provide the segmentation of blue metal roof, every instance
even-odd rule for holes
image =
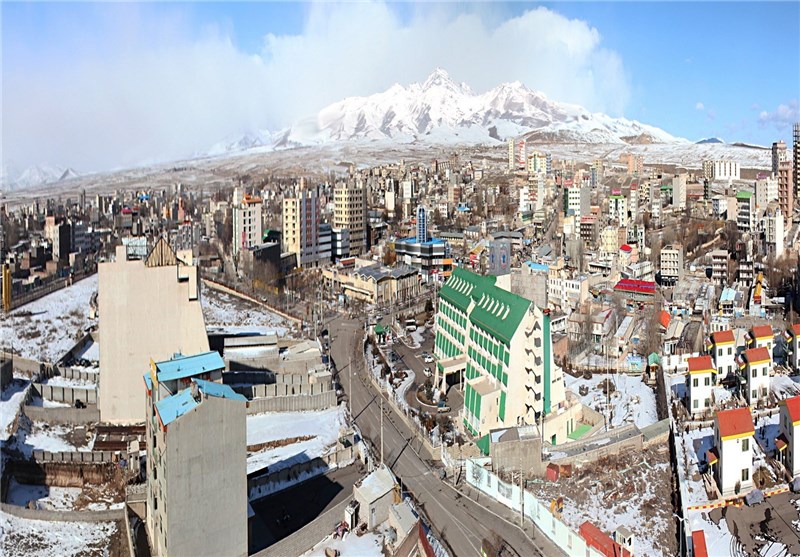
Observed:
[[[150,376],[150,372],[146,372],[143,376],[146,386],[148,390],[152,391],[152,387],[153,387],[151,378]]]
[[[170,381],[190,377],[217,370],[224,370],[225,366],[223,359],[216,350],[190,356],[179,356],[167,361],[157,363],[157,372],[159,381]]]
[[[197,384],[200,391],[206,395],[240,401],[247,402],[246,397],[238,393],[235,393],[230,386],[208,381],[197,379],[193,379],[193,382]]]
[[[198,406],[198,402],[192,397],[191,389],[185,389],[177,394],[168,397],[159,401],[155,404],[157,411],[163,425],[166,426],[174,421],[181,416],[185,414]]]
[[[547,265],[531,262],[533,261],[528,261],[527,260],[526,265],[533,270],[548,271],[549,271],[549,266]]]

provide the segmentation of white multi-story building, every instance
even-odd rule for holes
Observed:
[[[796,371],[800,371],[800,323],[796,324],[790,325],[784,333],[784,338],[787,343],[788,354],[787,361],[790,366]]]
[[[723,330],[711,333],[708,345],[708,350],[712,357],[714,365],[717,371],[717,379],[718,381],[724,378],[729,374],[734,372],[739,368],[736,362],[737,350],[735,338],[733,331],[729,330]]]
[[[779,197],[778,196],[779,193],[777,177],[766,177],[757,179],[754,185],[754,188],[756,200],[756,208],[764,210],[771,201],[778,201]]]
[[[529,174],[546,174],[548,171],[548,155],[536,150],[527,155],[527,170]]]
[[[683,277],[684,271],[683,245],[678,244],[663,247],[660,253],[660,262],[662,283],[673,285]]]
[[[672,180],[672,187],[673,195],[672,204],[674,208],[681,210],[686,209],[686,195],[687,191],[686,182],[686,174],[681,174],[679,175],[675,175]]]
[[[360,255],[366,252],[368,248],[367,212],[367,188],[361,181],[354,184],[340,183],[334,189],[334,210],[333,229],[349,229],[350,255]]]
[[[610,220],[615,221],[621,226],[627,226],[628,219],[627,198],[620,193],[614,193],[609,198],[609,216]]]
[[[776,441],[776,447],[780,456],[779,459],[784,465],[792,477],[797,477],[800,473],[800,396],[796,396],[779,402],[780,408],[780,433]]]
[[[711,466],[720,491],[724,497],[743,491],[747,491],[752,487],[753,449],[755,428],[749,408],[745,407],[717,412],[715,419],[715,432],[714,437],[715,445],[709,452],[707,456],[709,465]]]
[[[232,210],[233,214],[233,230],[232,251],[235,258],[241,250],[262,244],[263,237],[262,210],[262,202],[261,198],[252,196],[246,194],[241,197],[240,203],[235,203]],[[238,199],[239,195],[235,194],[233,199]]]
[[[226,366],[219,353],[213,351],[190,356],[181,356],[159,363],[151,362],[149,371],[143,375],[146,396],[147,490],[147,527],[151,548],[155,555],[244,556],[248,554],[248,512],[246,432],[246,398],[221,383],[221,375]],[[198,534],[198,525],[202,525],[202,534]]]
[[[771,358],[772,353],[774,346],[774,331],[770,325],[758,325],[753,327],[747,332],[746,339],[749,348],[766,348]]]
[[[776,202],[771,202],[765,211],[761,223],[763,227],[763,253],[770,255],[774,255],[777,259],[783,254],[784,248],[784,238],[785,234],[784,217],[779,204]]]
[[[789,160],[788,157],[787,147],[784,141],[781,140],[772,144],[772,174],[777,176],[780,163]]]
[[[565,207],[565,214],[568,215],[571,213],[577,218],[589,214],[590,208],[590,189],[582,187],[577,183],[566,188],[565,189],[566,202]]]
[[[698,413],[709,409],[712,404],[712,395],[713,389],[716,383],[716,377],[717,370],[714,368],[711,356],[705,355],[701,356],[688,358],[688,373],[687,378],[688,406],[691,413]]]
[[[755,232],[755,206],[753,194],[748,191],[741,191],[736,194],[737,206],[737,229],[742,234]]]
[[[703,165],[704,178],[711,180],[740,180],[740,167],[739,162],[731,160],[704,160]]]
[[[769,393],[769,373],[771,365],[771,355],[765,347],[744,350],[739,359],[739,366],[744,372],[747,386],[746,393],[746,398],[749,405],[754,406],[758,401],[766,400]]]

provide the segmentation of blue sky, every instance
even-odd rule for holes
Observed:
[[[438,65],[479,92],[505,81],[519,80],[553,98],[649,123],[691,140],[713,136],[768,145],[778,137],[789,142],[791,122],[798,120],[800,82],[800,2],[629,2],[421,4],[404,3],[328,4],[250,2],[237,4],[193,3],[118,4],[114,3],[2,3],[3,157],[22,165],[41,161],[89,168],[123,166],[161,158],[186,156],[229,136],[257,129],[279,129],[345,96],[375,93],[397,83],[420,81]]]

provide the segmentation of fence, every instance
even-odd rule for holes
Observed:
[[[530,492],[521,490],[519,486],[503,482],[497,475],[484,468],[484,464],[489,463],[489,458],[471,459],[466,461],[466,478],[468,483],[490,497],[515,511],[519,512],[521,507],[523,515],[530,520],[553,542],[569,555],[578,555],[590,557],[602,557],[595,549],[588,547],[584,539],[561,520],[550,512],[549,505],[539,501]]]
[[[591,462],[606,456],[615,455],[627,450],[641,450],[643,446],[643,437],[639,429],[634,424],[612,430],[608,434],[558,446],[553,449],[558,452],[567,453],[563,456],[550,458],[551,461],[560,464],[571,464]]]
[[[311,396],[321,394],[332,391],[332,385],[330,381],[316,383],[277,383],[246,386],[237,386],[233,387],[234,391],[243,395],[254,399],[270,397],[299,396]]]
[[[336,406],[337,402],[337,396],[333,390],[312,395],[300,395],[278,396],[263,398],[256,398],[250,401],[247,410],[247,414],[256,414],[266,412],[312,411],[327,409]]]
[[[62,402],[74,405],[76,400],[79,400],[85,404],[97,405],[97,388],[83,388],[73,387],[53,386],[34,382],[33,387],[39,397],[56,402]]]
[[[0,510],[18,518],[44,521],[67,522],[89,522],[91,523],[116,521],[125,519],[125,509],[116,509],[97,511],[57,511],[33,509],[6,503],[0,503]]]
[[[355,455],[354,447],[350,446],[329,454],[304,462],[295,464],[286,468],[248,479],[248,492],[249,502],[272,494],[327,472],[331,469],[349,465],[354,461]]]
[[[52,425],[64,425],[68,424],[85,425],[93,424],[100,421],[100,411],[96,408],[90,408],[80,409],[69,407],[57,407],[51,408],[25,405],[23,409],[24,414],[33,421],[40,422],[46,422]]]
[[[89,464],[93,463],[97,464],[115,462],[119,459],[115,457],[114,451],[68,451],[54,452],[35,450],[32,453],[34,462],[48,462],[71,463]]]
[[[11,306],[11,310],[16,309],[26,304],[36,300],[51,293],[66,287],[92,275],[96,272],[96,266],[88,271],[73,274],[71,280],[69,277],[63,278],[57,278],[52,280],[46,284],[19,295],[12,295]]]

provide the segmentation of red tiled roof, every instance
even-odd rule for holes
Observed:
[[[719,459],[718,450],[716,447],[712,447],[710,450],[706,451],[706,458],[708,465],[712,465],[718,462]]]
[[[631,554],[591,522],[586,520],[579,528],[579,532],[586,542],[588,546],[594,548],[606,557],[632,557]]]
[[[722,331],[711,333],[712,342],[716,344],[729,343],[735,342],[735,338],[733,332],[730,330],[726,330]]]
[[[784,450],[788,445],[788,441],[784,434],[782,432],[776,439],[775,443],[776,447],[779,452]]]
[[[632,247],[631,246],[627,244],[623,244],[620,248],[620,250],[625,252],[628,253],[632,251]]]
[[[632,279],[622,279],[614,286],[614,290],[619,290],[645,294],[654,295],[655,291],[655,282]]]
[[[666,329],[669,327],[670,321],[671,320],[670,315],[666,310],[662,310],[659,315],[659,321],[662,327]]]
[[[789,329],[791,331],[796,335],[800,335],[800,323],[798,323],[790,326]]]
[[[708,557],[708,555],[705,538],[704,531],[702,530],[692,531],[692,537],[693,555],[696,557]]]
[[[744,407],[729,410],[719,411],[716,416],[719,432],[722,439],[750,434],[751,436],[755,431],[753,422],[749,408]]]
[[[789,416],[793,423],[800,421],[800,396],[796,396],[791,398],[786,399],[782,402],[786,407],[789,413]]]
[[[759,363],[771,360],[770,351],[765,347],[756,348],[748,349],[744,351],[744,357],[748,363],[752,364]]]
[[[688,367],[690,373],[696,372],[711,371],[715,371],[712,360],[711,356],[707,355],[702,356],[694,357],[689,357],[687,361]]]
[[[772,328],[770,325],[754,326],[751,331],[753,338],[758,339],[768,338],[772,339],[774,337],[774,333]]]

